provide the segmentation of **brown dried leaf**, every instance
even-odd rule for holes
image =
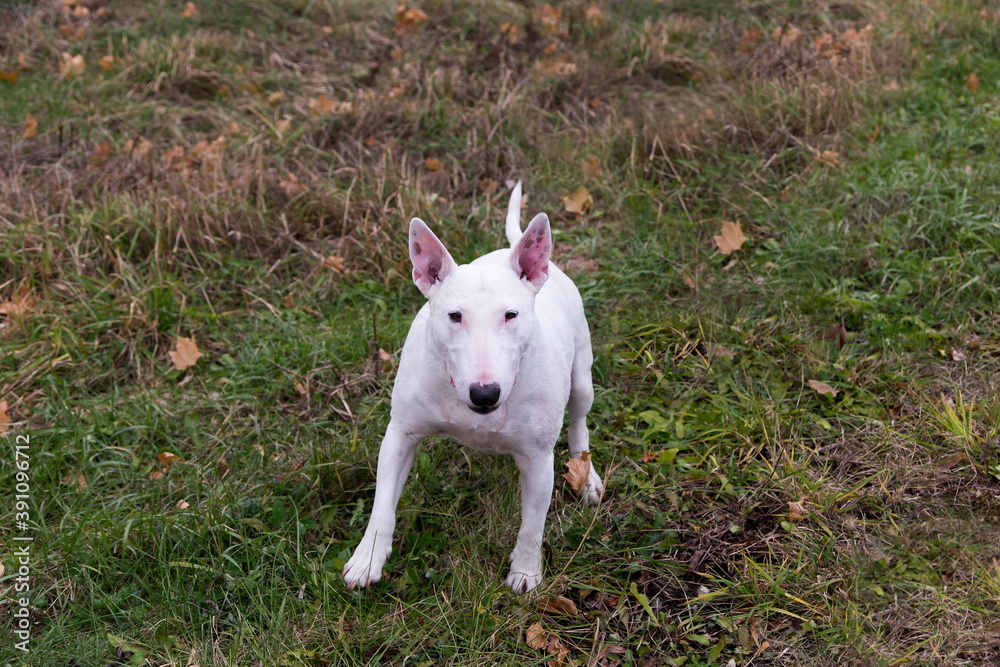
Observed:
[[[396,8],[396,25],[394,31],[397,35],[409,34],[415,32],[419,26],[429,18],[427,14],[418,8],[407,8],[404,3]]]
[[[345,270],[345,261],[343,257],[332,255],[327,255],[320,264],[336,273],[343,273]]]
[[[594,204],[594,199],[590,192],[584,187],[580,186],[571,193],[563,196],[564,207],[567,212],[582,215],[591,209]]]
[[[4,314],[10,316],[21,317],[27,314],[33,308],[35,301],[30,289],[20,288],[14,292],[10,299],[0,302],[0,314]]]
[[[141,137],[130,140],[125,143],[123,147],[124,153],[134,159],[141,160],[149,154],[152,149],[152,144],[148,141]]]
[[[157,460],[164,469],[169,469],[174,464],[183,461],[183,459],[174,453],[168,451],[164,451],[156,455]]]
[[[178,337],[175,344],[175,348],[169,351],[169,355],[175,369],[182,371],[194,365],[202,355],[198,348],[194,337]]]
[[[806,518],[808,514],[803,501],[793,501],[788,503],[788,518],[794,521],[802,520]]]
[[[429,171],[439,171],[443,169],[445,165],[440,159],[433,157],[426,159],[424,164],[425,168]]]
[[[588,160],[581,161],[581,167],[586,174],[590,176],[597,176],[603,171],[600,163],[596,157],[592,156],[587,159]]]
[[[582,494],[587,485],[587,483],[591,469],[591,453],[588,451],[582,454],[579,458],[570,458],[566,463],[569,472],[561,474],[567,481],[571,489],[578,495]]]
[[[937,464],[937,469],[944,471],[948,471],[956,465],[966,459],[966,452],[960,452],[947,456]]]
[[[348,113],[353,109],[353,105],[349,102],[338,102],[331,99],[326,94],[322,94],[315,98],[311,98],[308,103],[311,115],[327,115],[339,113]]]
[[[61,485],[75,487],[79,490],[84,490],[88,487],[88,483],[84,475],[81,470],[70,470],[61,480]]]
[[[9,413],[8,401],[4,400],[0,402],[0,436],[6,435],[9,430],[11,422],[11,417]]]
[[[176,503],[175,507],[179,510],[183,510],[189,508],[190,504],[185,500],[181,500]]]
[[[85,70],[85,62],[82,54],[78,54],[74,56],[67,52],[62,52],[62,61],[59,65],[59,73],[65,77],[72,77],[81,76]]]
[[[823,150],[817,158],[818,161],[831,167],[840,167],[840,156],[839,152],[830,150]]]
[[[184,8],[181,12],[181,17],[186,19],[195,18],[200,15],[200,11],[196,5],[192,2],[187,2]]]
[[[970,92],[974,94],[978,92],[980,79],[974,71],[968,77],[965,85]]]
[[[740,249],[747,239],[742,230],[741,225],[738,221],[736,222],[723,221],[721,224],[720,233],[713,236],[714,242],[720,253],[727,256]]]
[[[836,397],[839,391],[828,384],[817,380],[807,380],[807,385],[821,395],[828,395],[832,397]]]
[[[101,144],[97,145],[91,154],[86,169],[96,169],[104,167],[111,156],[112,150],[111,144],[107,142],[102,142]]]
[[[111,55],[107,55],[103,57],[98,61],[99,67],[104,71],[109,71],[114,68],[115,62],[115,57]]]
[[[547,634],[542,627],[540,623],[533,623],[528,629],[526,633],[526,642],[529,647],[533,649],[544,649],[548,643]]]
[[[19,78],[19,74],[18,70],[14,69],[9,71],[0,71],[0,81],[11,83],[16,83]]]
[[[26,139],[35,137],[37,134],[38,119],[30,114],[26,114],[22,130],[22,137]]]
[[[570,599],[563,596],[549,596],[541,597],[538,602],[539,610],[550,615],[561,616],[577,616],[579,612],[574,602]]]
[[[179,172],[186,171],[193,159],[187,156],[185,147],[181,145],[177,145],[166,151],[164,156],[169,168]]]
[[[291,173],[287,173],[284,178],[279,183],[279,187],[285,195],[291,198],[301,195],[309,191],[309,187],[305,184],[298,181],[297,177]]]

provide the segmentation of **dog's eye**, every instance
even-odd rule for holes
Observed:
[[[512,320],[517,317],[518,313],[515,311],[507,311],[505,314],[505,320],[508,321]]]
[[[451,311],[448,315],[451,321],[458,323],[462,321],[462,316],[460,312],[456,311]]]

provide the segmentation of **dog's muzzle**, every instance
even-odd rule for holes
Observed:
[[[471,409],[480,414],[487,414],[493,411],[497,408],[501,392],[499,384],[494,382],[487,385],[476,383],[470,384],[469,395],[472,404]]]

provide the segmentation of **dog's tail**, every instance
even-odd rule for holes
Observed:
[[[510,200],[506,217],[505,231],[507,239],[512,247],[516,244],[521,237],[523,233],[520,226],[520,213],[522,194],[522,181],[519,180],[513,189]]]

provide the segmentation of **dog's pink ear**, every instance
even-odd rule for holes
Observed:
[[[430,298],[450,272],[455,268],[456,264],[445,247],[423,221],[418,218],[413,218],[410,223],[409,232],[409,250],[413,268],[412,272],[414,283],[426,297]]]
[[[511,258],[512,267],[522,280],[526,280],[533,286],[536,291],[542,287],[548,276],[548,267],[552,246],[550,224],[546,214],[542,213],[533,218],[512,251]]]

